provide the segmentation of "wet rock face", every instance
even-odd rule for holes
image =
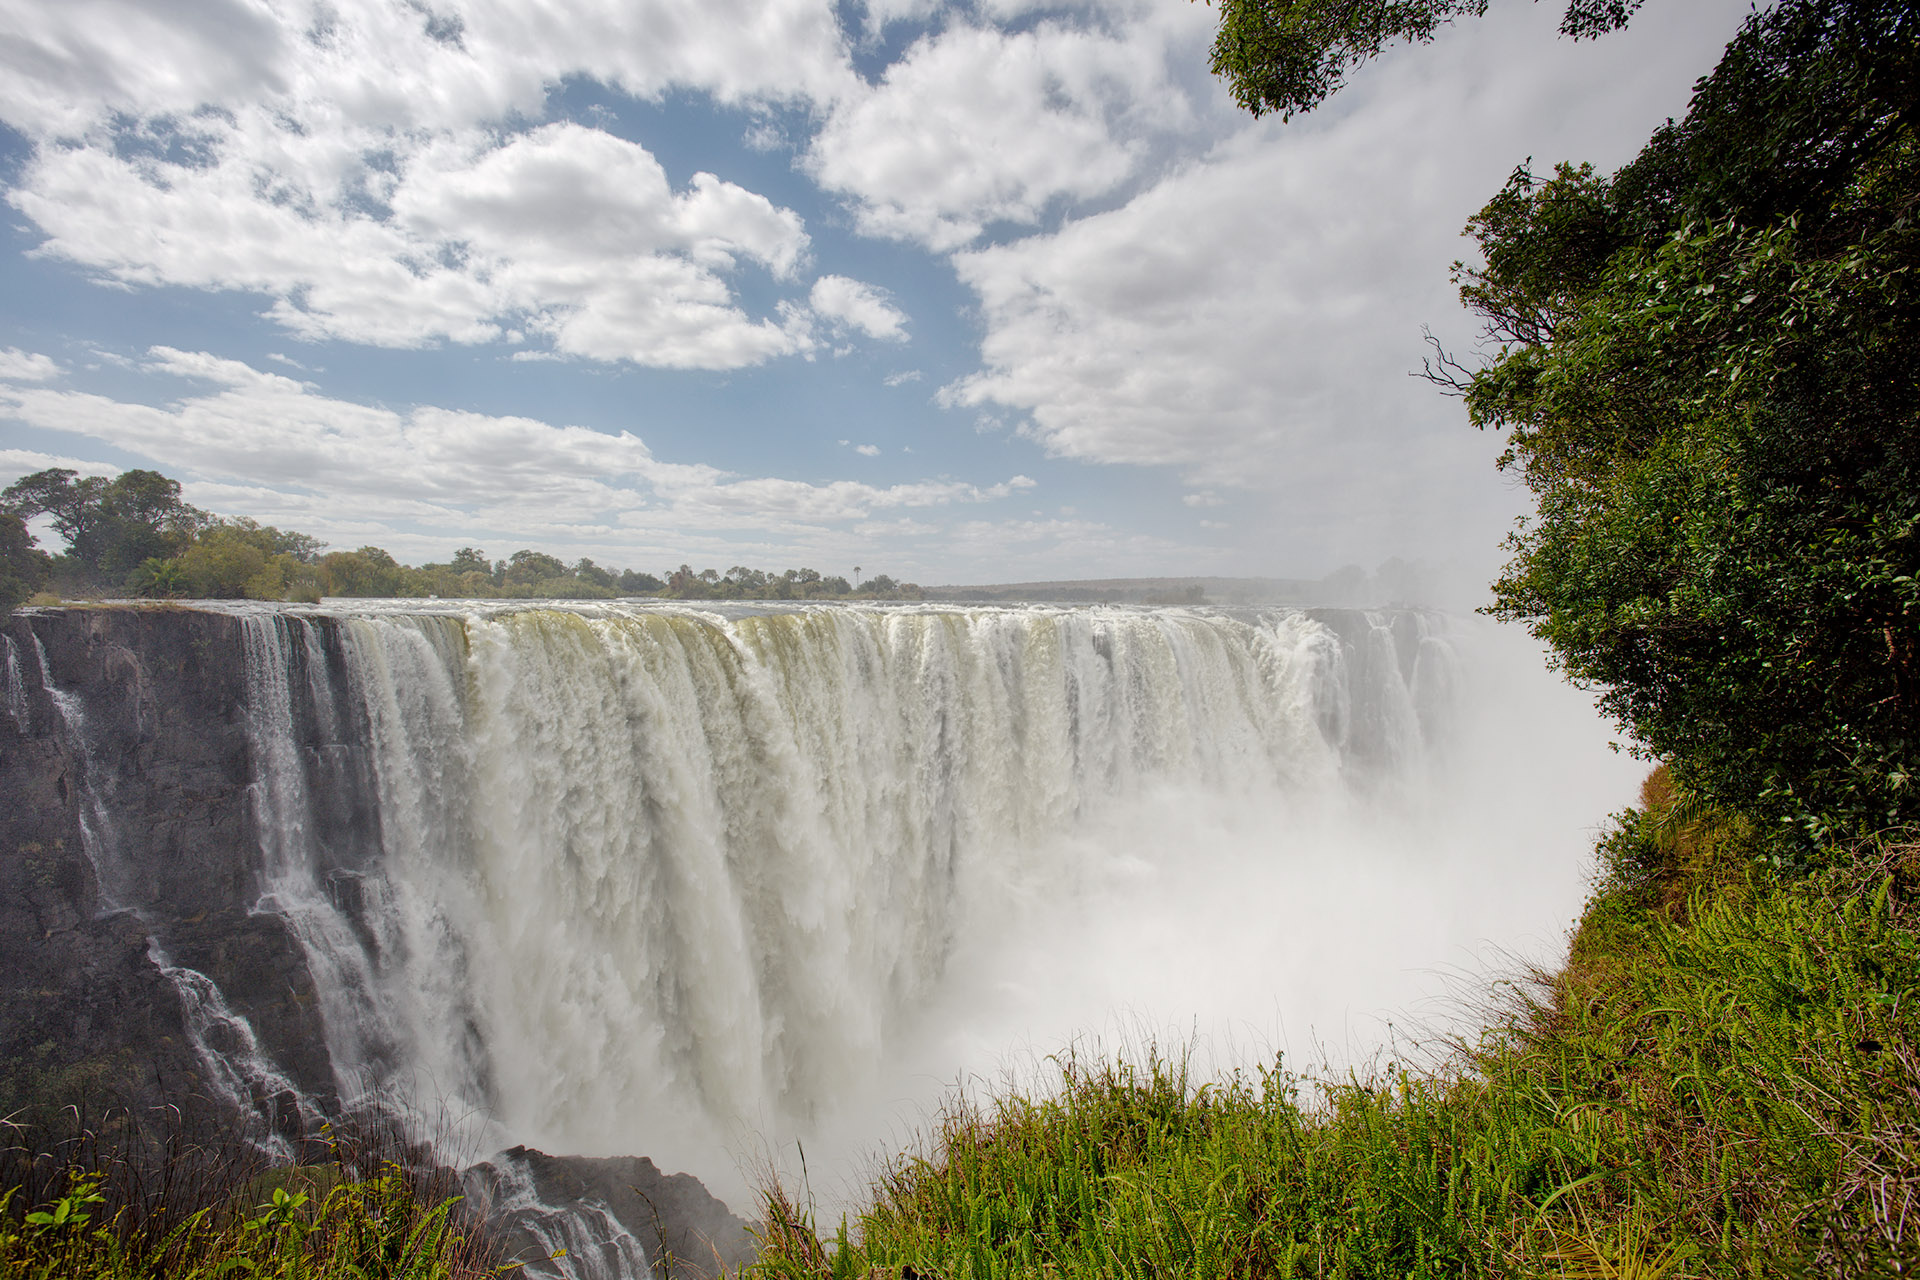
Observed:
[[[262,906],[262,858],[248,722],[247,655],[241,620],[231,615],[168,607],[25,610],[0,625],[0,1078],[0,1116],[44,1105],[173,1110],[218,1126],[234,1119],[190,1037],[182,994],[162,964],[204,973],[305,1098],[256,1092],[251,1108],[272,1130],[289,1139],[338,1104],[314,976],[285,919]],[[531,1274],[706,1280],[754,1255],[747,1228],[689,1174],[665,1175],[645,1158],[559,1158],[518,1147],[468,1171],[469,1186],[500,1207]],[[335,624],[317,618],[314,644],[298,653],[295,737],[309,790],[325,799],[312,811],[322,879],[358,928],[363,872],[374,867],[380,841],[363,725],[355,720]],[[546,1263],[559,1239],[571,1240],[580,1265]]]
[[[199,969],[219,984],[298,1083],[323,1094],[332,1084],[302,952],[277,917],[255,915],[257,844],[249,812],[244,657],[236,618],[187,610],[103,608],[32,611],[15,615],[4,628],[6,713],[0,719],[0,1063],[0,1110],[82,1090],[98,1105],[180,1105],[209,1093],[203,1069],[186,1035],[178,993],[160,969],[160,960]]]
[[[8,634],[21,642],[23,683],[44,702],[33,728],[63,747],[64,789],[76,817],[92,800],[96,813],[101,893],[114,904],[169,918],[251,902],[253,842],[244,796],[250,776],[244,721],[244,675],[235,619],[180,610],[88,609],[18,617]],[[67,716],[54,706],[48,686],[68,700]]]
[[[622,1275],[640,1257],[663,1280],[714,1280],[751,1262],[757,1252],[749,1228],[690,1174],[663,1174],[650,1159],[635,1157],[596,1158],[552,1155],[519,1145],[471,1169],[466,1177],[471,1190],[486,1206],[491,1219],[508,1230],[511,1253],[525,1275],[562,1275],[549,1260],[556,1244],[567,1245],[577,1274]],[[573,1239],[577,1232],[554,1230],[562,1215],[587,1226],[586,1239]]]

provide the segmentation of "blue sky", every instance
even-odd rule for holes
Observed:
[[[0,483],[53,464],[99,473],[145,465],[181,479],[194,504],[423,562],[472,543],[499,557],[523,546],[654,571],[680,564],[884,572],[925,583],[1176,574],[1314,575],[1399,555],[1487,576],[1522,501],[1454,403],[1414,380],[1424,324],[1470,352],[1475,334],[1446,279],[1464,221],[1524,158],[1620,164],[1685,98],[1746,11],[1745,0],[1651,0],[1628,32],[1579,46],[1554,37],[1558,6],[1514,0],[1370,66],[1320,113],[1288,123],[1238,114],[1204,69],[1215,11],[1185,0],[546,0],[0,0]]]

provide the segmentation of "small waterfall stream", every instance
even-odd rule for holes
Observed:
[[[176,990],[185,1018],[185,1030],[209,1084],[242,1117],[259,1114],[276,1099],[300,1106],[300,1091],[262,1049],[251,1025],[229,1007],[216,982],[199,971],[173,963],[163,939],[146,913],[128,905],[130,871],[120,850],[117,810],[96,769],[83,700],[56,685],[44,645],[36,635],[33,639],[39,686],[53,709],[79,774],[78,822],[83,853],[93,871],[102,914],[131,910],[147,927],[149,958]],[[25,730],[30,713],[24,676],[13,639],[7,636],[8,703],[17,726]],[[293,1154],[284,1129],[268,1120],[251,1135],[265,1150],[282,1159]]]

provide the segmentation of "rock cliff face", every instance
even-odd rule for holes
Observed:
[[[239,1108],[292,1139],[340,1106],[313,974],[285,918],[263,906],[262,844],[255,820],[260,769],[250,747],[246,631],[238,616],[183,608],[105,607],[24,611],[0,628],[5,683],[0,711],[0,1116],[39,1104],[84,1101],[92,1106],[173,1107],[219,1123]],[[361,713],[348,703],[337,624],[322,618],[299,661],[329,668],[296,672],[306,693],[292,733],[311,794],[321,878],[348,919],[357,917],[359,877],[380,847]],[[651,1208],[612,1215],[654,1255],[664,1246],[708,1258],[693,1240],[719,1240],[731,1261],[745,1248],[742,1225],[690,1177],[666,1178],[643,1160],[599,1188],[601,1161],[567,1163],[521,1148],[482,1168],[495,1186],[505,1170],[521,1169],[537,1193],[518,1208],[529,1240],[543,1213],[571,1213],[603,1192],[643,1183],[663,1189]],[[231,1062],[251,1054],[272,1072],[235,1073]],[[557,1197],[551,1210],[538,1195],[542,1186]]]
[[[0,1107],[83,1090],[100,1104],[219,1106],[218,1091],[187,1033],[188,1009],[162,964],[195,967],[217,983],[301,1084],[325,1096],[329,1076],[302,955],[275,917],[251,915],[257,843],[249,823],[243,660],[234,617],[172,609],[73,609],[17,614],[4,630],[8,713],[0,723],[0,969],[0,1059],[8,1064]]]

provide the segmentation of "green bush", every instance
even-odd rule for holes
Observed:
[[[485,1222],[466,1212],[452,1173],[417,1158],[418,1148],[382,1127],[364,1128],[307,1146],[315,1164],[270,1166],[237,1134],[194,1141],[172,1120],[155,1136],[121,1112],[96,1129],[69,1123],[59,1134],[10,1124],[13,1140],[0,1154],[0,1275],[38,1280],[209,1280],[240,1275],[277,1280],[475,1280],[513,1269]]]

